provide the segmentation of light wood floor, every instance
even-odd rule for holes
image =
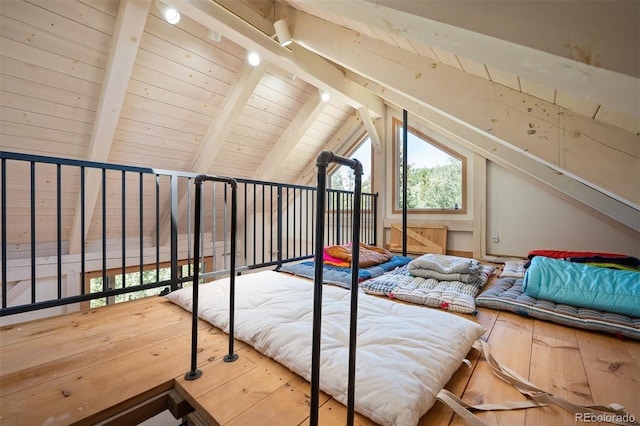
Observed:
[[[183,398],[197,411],[189,417],[190,424],[257,425],[303,425],[308,423],[309,383],[239,341],[235,346],[240,359],[233,363],[222,362],[228,348],[227,335],[200,321],[199,367],[204,373],[202,379],[186,382],[183,377],[190,367],[190,314],[163,298],[155,297],[147,299],[5,327],[0,330],[0,425],[124,424],[135,424],[136,416],[148,415],[178,405],[184,410]],[[580,403],[620,403],[638,418],[640,414],[640,343],[481,308],[477,317],[466,316],[481,323],[487,330],[486,336],[497,359],[545,390]],[[448,384],[448,388],[472,404],[524,399],[515,389],[493,376],[483,358],[474,349],[468,354],[473,368],[463,365]],[[485,413],[478,414],[489,425],[576,425],[575,417],[552,406],[518,411]],[[319,421],[324,425],[345,424],[346,407],[323,395]],[[438,402],[421,420],[420,425],[456,425],[464,422]],[[373,424],[365,418],[358,417],[358,424]],[[131,415],[117,417],[126,409]]]

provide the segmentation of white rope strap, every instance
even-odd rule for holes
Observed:
[[[510,410],[544,406],[553,404],[575,415],[577,420],[591,418],[601,422],[625,426],[640,426],[634,416],[629,414],[621,405],[613,403],[607,406],[599,405],[581,405],[542,390],[507,367],[500,364],[492,355],[486,342],[478,340],[473,347],[482,351],[494,374],[504,381],[511,384],[522,394],[529,398],[527,401],[513,401],[497,404],[469,405],[450,392],[443,388],[436,398],[451,408],[471,426],[481,426],[486,425],[470,411]]]

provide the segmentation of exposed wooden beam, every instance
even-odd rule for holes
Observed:
[[[287,153],[291,150],[322,112],[326,104],[321,99],[319,92],[315,91],[306,102],[281,136],[257,170],[256,169],[255,178],[261,180],[269,180],[278,166]]]
[[[582,98],[606,105],[631,117],[640,117],[640,44],[638,19],[640,8],[638,2],[589,1],[578,4],[574,2],[519,2],[499,0],[487,1],[443,1],[353,0],[345,1],[299,0],[327,13],[342,16],[412,41],[454,53],[573,94]]]
[[[264,74],[266,64],[262,63],[255,67],[245,64],[237,80],[226,96],[220,113],[215,118],[211,124],[208,133],[191,162],[190,171],[197,173],[207,173],[224,144],[238,118],[241,114]],[[166,244],[170,236],[170,228],[171,214],[167,211],[160,223],[160,245]],[[187,208],[187,192],[183,182],[178,191],[178,215],[182,214]]]
[[[358,112],[362,120],[362,122],[369,136],[376,153],[382,153],[382,146],[381,139],[376,129],[372,118],[368,111],[364,108],[359,108]]]
[[[355,114],[351,116],[333,136],[330,141],[317,152],[315,157],[323,151],[332,151],[337,154],[341,154],[340,149],[344,148],[356,135],[359,130],[362,129],[362,121],[359,115]],[[312,181],[316,176],[315,174],[317,166],[314,160],[306,168],[296,179],[295,181],[302,185],[316,184]]]
[[[102,87],[91,136],[87,160],[101,162],[107,162],[133,68],[150,6],[152,0],[121,0],[113,36],[111,42],[104,80]],[[100,189],[100,177],[96,170],[92,170],[87,174],[84,211],[86,224],[90,223]],[[89,225],[85,229],[85,236],[81,235],[81,212],[82,208],[79,196],[70,236],[70,254],[79,253],[81,246],[81,242],[89,231]]]
[[[531,182],[543,187],[547,190],[617,228],[640,236],[639,213],[637,209],[613,199],[606,194],[580,182],[572,176],[559,172],[544,162],[534,159],[524,151],[512,147],[493,135],[481,132],[464,122],[407,97],[354,74],[352,78],[361,80],[370,89],[384,94],[389,101],[406,109],[418,119],[423,120],[433,129],[469,150],[482,156]]]
[[[438,114],[440,123],[450,123],[441,126],[449,132],[451,128],[465,126],[463,134],[472,134],[466,139],[478,144],[501,145],[502,158],[511,158],[535,176],[534,170],[554,170],[554,177],[542,172],[536,176],[552,185],[560,185],[561,191],[572,195],[582,202],[588,204],[595,203],[600,211],[631,227],[637,227],[638,196],[637,185],[640,160],[637,155],[638,137],[628,132],[619,131],[585,118],[582,122],[563,113],[563,109],[529,95],[523,94],[453,68],[410,53],[306,14],[299,13],[294,38],[312,50],[349,69],[348,76],[379,95],[400,106],[419,105],[421,112],[430,117]],[[597,149],[602,155],[617,159],[615,164],[625,164],[621,169],[604,176],[595,166],[596,158],[586,162],[572,161],[573,156],[579,157],[590,149]],[[584,134],[591,135],[577,144],[572,140]],[[564,148],[570,146],[573,150],[569,152]],[[567,120],[575,121],[569,126]]]
[[[248,22],[214,1],[200,0],[166,0],[165,3],[170,4],[181,13],[206,27],[214,30],[229,39],[249,50],[257,52],[267,61],[283,69],[288,70],[318,88],[328,92],[335,98],[355,108],[367,107],[375,117],[383,117],[385,110],[384,104],[380,98],[345,78],[343,72],[333,64],[299,46],[293,45],[288,48],[281,47],[272,37],[275,31],[271,22],[265,19],[258,22]],[[254,14],[253,19],[257,19]]]

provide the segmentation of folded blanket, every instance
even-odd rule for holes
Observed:
[[[408,268],[410,273],[417,276],[420,276],[420,270],[429,270],[447,274],[453,274],[457,273],[468,274],[474,274],[479,272],[480,268],[480,262],[474,259],[461,257],[437,254],[425,254],[415,259],[409,263]]]
[[[531,265],[525,274],[523,289],[527,295],[536,298],[569,305],[617,313],[634,317],[640,317],[640,272],[624,271],[597,267],[539,256],[532,258]]]
[[[389,251],[383,248],[368,245],[364,243],[360,243],[359,254],[359,258],[358,267],[368,267],[385,263],[391,259],[392,255]],[[325,248],[325,255],[329,256],[334,259],[339,259],[346,262],[350,265],[352,261],[352,247],[351,243],[346,245],[339,245],[329,246]]]

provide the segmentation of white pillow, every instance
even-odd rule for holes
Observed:
[[[506,261],[502,272],[500,275],[501,278],[523,278],[525,273],[525,268],[526,260],[520,260],[518,261]]]

